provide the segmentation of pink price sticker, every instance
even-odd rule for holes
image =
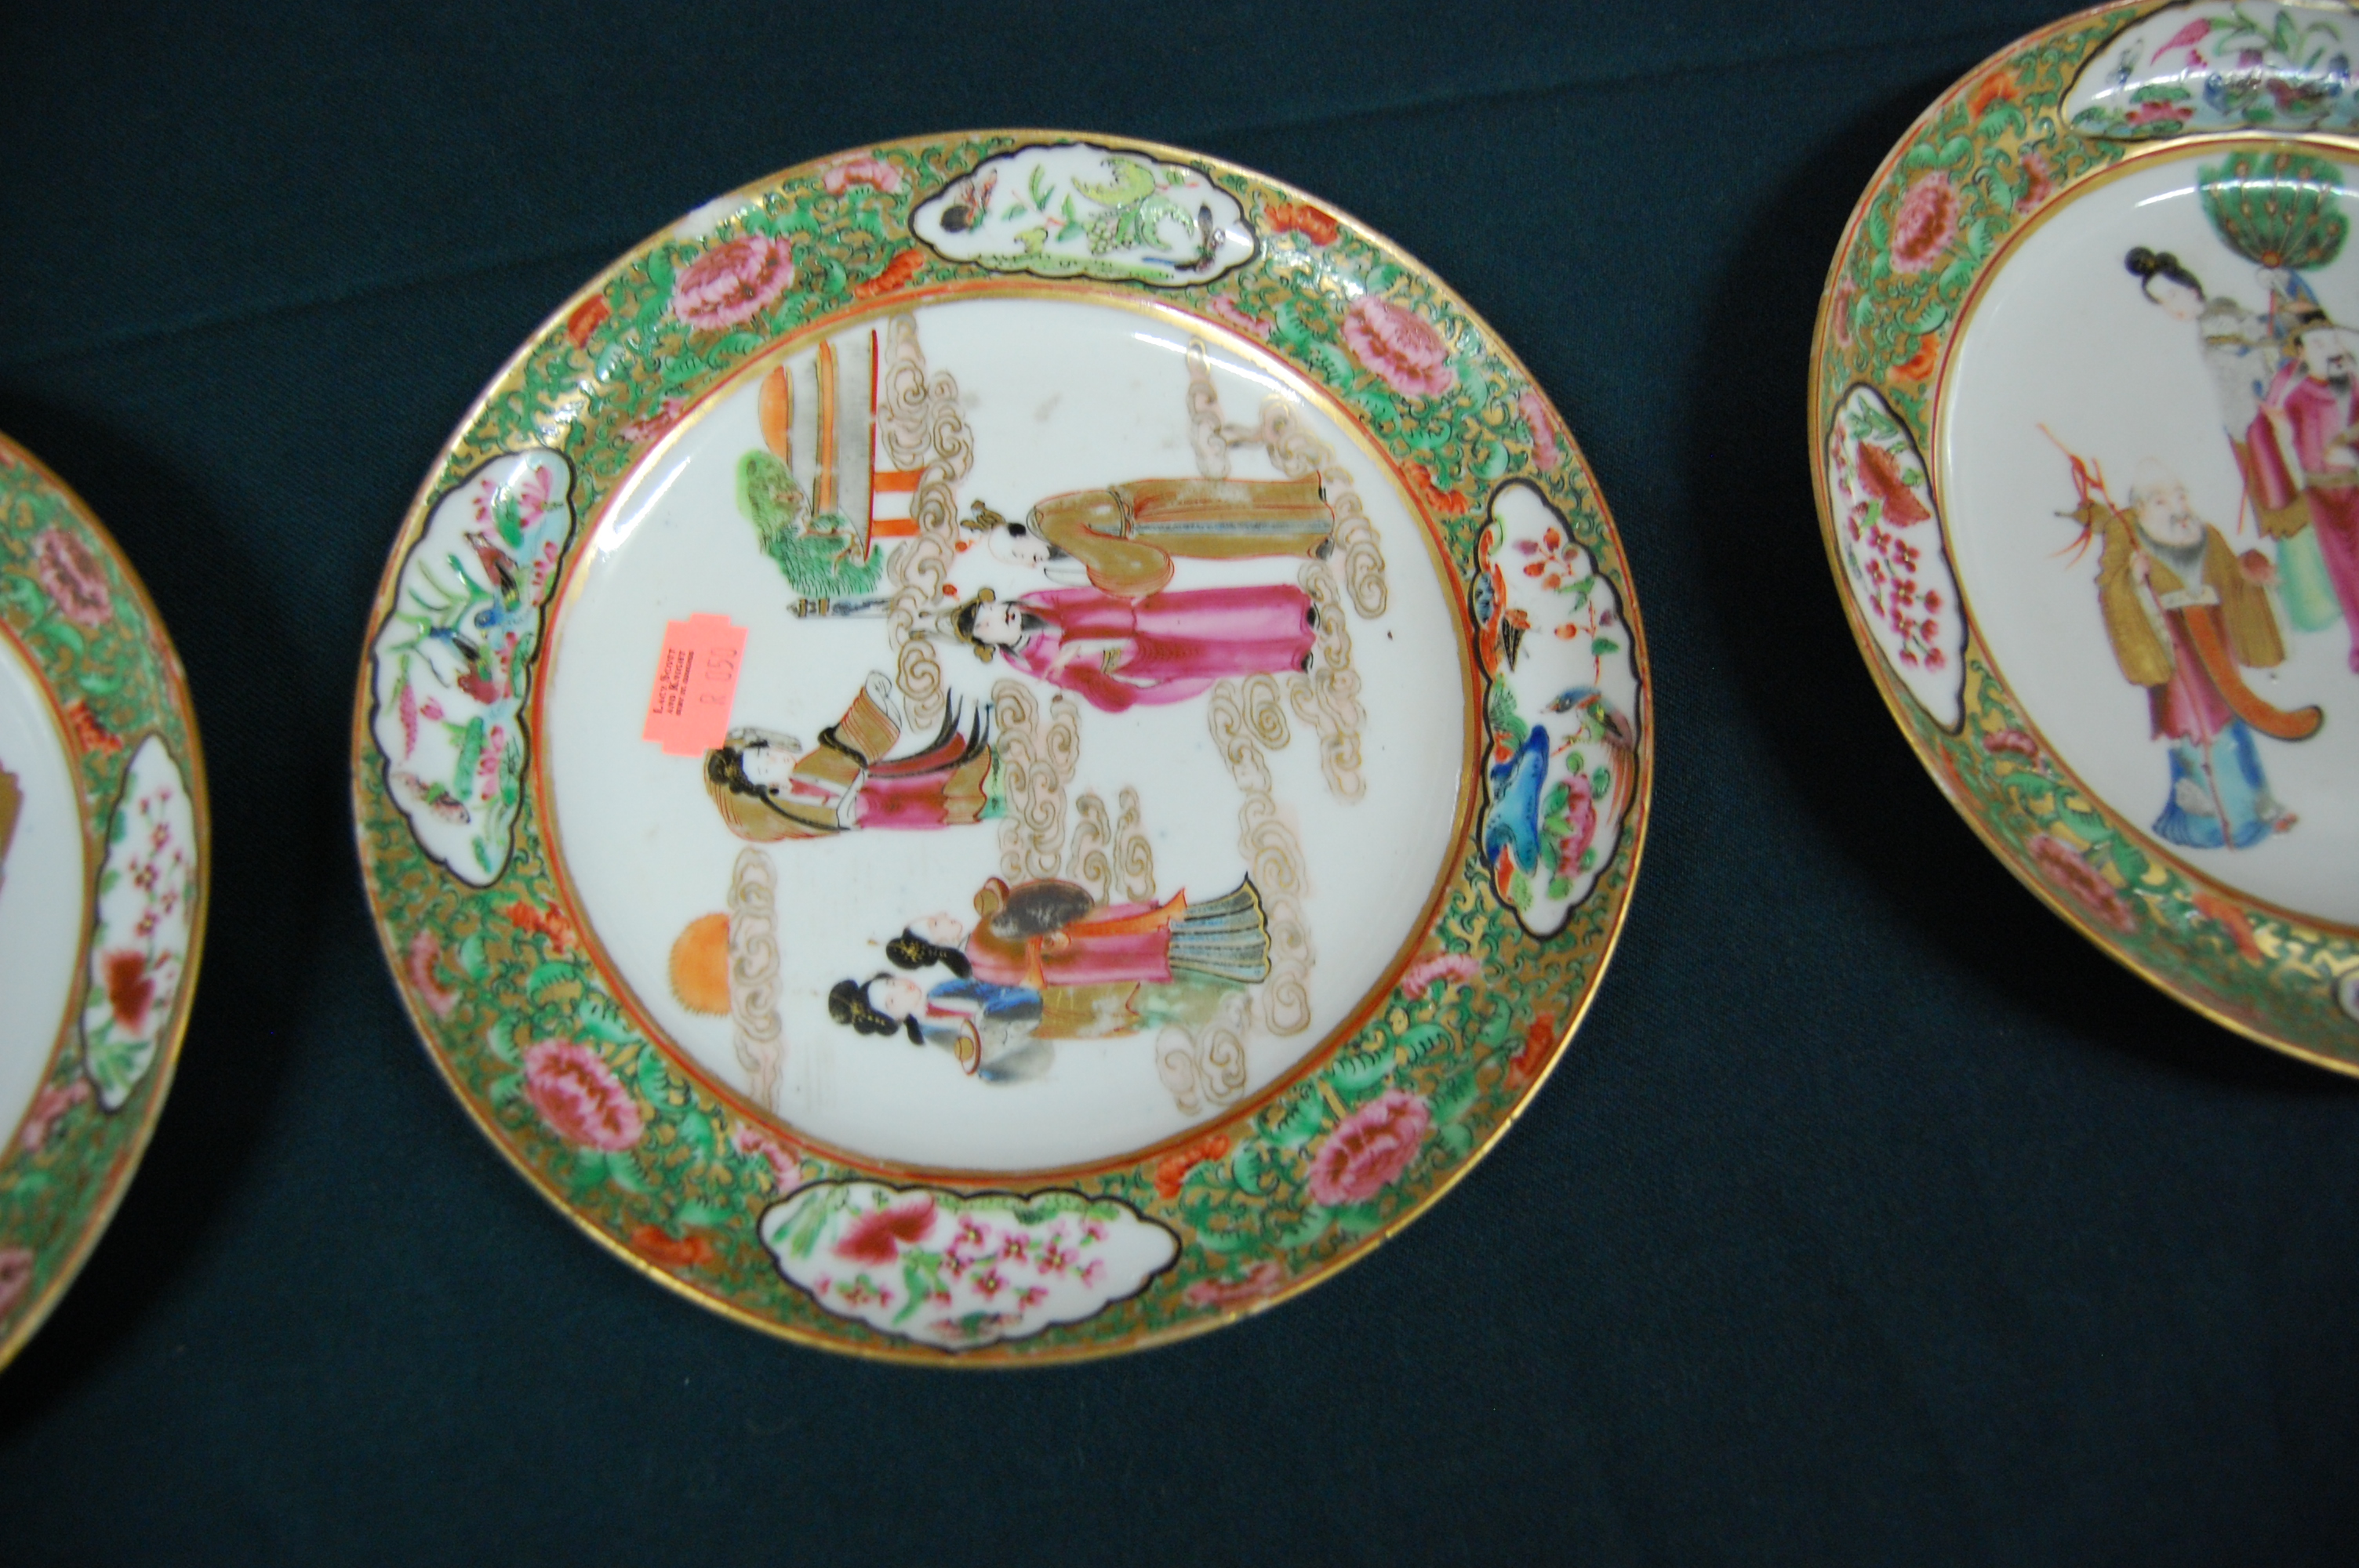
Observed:
[[[669,621],[647,715],[642,740],[659,741],[666,755],[695,755],[720,746],[725,740],[747,632],[723,616],[699,613],[685,621]]]

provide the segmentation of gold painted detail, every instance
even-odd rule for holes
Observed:
[[[1210,1021],[1193,1030],[1179,1024],[1167,1026],[1156,1042],[1158,1075],[1181,1112],[1193,1115],[1206,1108],[1230,1105],[1242,1097],[1248,1085],[1251,1069],[1245,1044],[1255,1027],[1252,1000],[1243,992],[1233,992],[1223,998],[1218,1013]]]
[[[889,319],[879,380],[878,438],[891,462],[898,469],[922,471],[911,504],[918,535],[894,549],[886,570],[892,591],[887,611],[887,636],[910,729],[929,732],[943,718],[948,693],[932,643],[925,634],[955,560],[958,503],[953,487],[970,469],[973,456],[972,433],[960,412],[956,381],[946,372],[929,378],[913,318],[904,312]]]
[[[780,981],[780,959],[776,920],[777,871],[767,853],[750,845],[740,851],[734,865],[728,897],[729,1011],[734,1054],[747,1076],[756,1102],[777,1110],[787,1045],[777,1008]]]
[[[1067,849],[1064,880],[1083,887],[1097,904],[1154,902],[1157,894],[1152,843],[1142,828],[1139,796],[1127,786],[1119,792],[1120,818],[1110,822],[1104,802],[1095,792],[1085,792],[1073,802],[1074,823]]]
[[[992,688],[993,721],[1006,813],[1000,827],[1001,873],[1011,881],[1056,877],[1064,860],[1067,810],[1066,793],[1078,762],[1081,728],[1078,707],[1061,692],[1043,703],[1037,688],[1022,681],[1003,677]]]
[[[1261,1015],[1272,1033],[1284,1037],[1307,1028],[1312,1012],[1307,979],[1316,958],[1300,903],[1309,890],[1307,868],[1299,838],[1276,797],[1265,752],[1284,750],[1291,735],[1276,680],[1266,675],[1225,678],[1215,685],[1208,697],[1207,720],[1213,740],[1245,798],[1239,813],[1239,849],[1262,899],[1270,937],[1270,975],[1262,991]]]
[[[1224,425],[1203,341],[1190,341],[1187,358],[1190,378],[1186,398],[1190,440],[1200,470],[1206,478],[1225,479],[1231,472],[1233,448],[1258,444],[1289,479],[1317,478],[1334,519],[1332,556],[1341,559],[1353,602],[1364,618],[1379,618],[1387,607],[1388,590],[1381,548],[1349,472],[1337,464],[1331,448],[1309,432],[1288,400],[1275,395],[1264,400],[1257,426]],[[1363,683],[1352,666],[1351,634],[1334,573],[1327,560],[1307,563],[1297,579],[1312,599],[1319,615],[1317,656],[1310,672],[1286,676],[1287,695],[1297,715],[1319,733],[1322,773],[1333,796],[1349,802],[1363,797],[1360,728],[1366,717],[1358,700]]]

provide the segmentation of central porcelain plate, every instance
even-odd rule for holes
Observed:
[[[1603,972],[1639,853],[1649,760],[1642,647],[1618,543],[1564,429],[1526,373],[1457,299],[1382,240],[1261,178],[1168,147],[1003,134],[900,144],[805,167],[710,205],[616,265],[538,336],[484,398],[420,496],[381,591],[356,723],[355,799],[372,892],[394,968],[437,1060],[494,1139],[584,1226],[702,1301],[791,1336],[865,1353],[1001,1360],[1103,1352],[1192,1331],[1290,1292],[1371,1245],[1453,1182],[1542,1077]]]

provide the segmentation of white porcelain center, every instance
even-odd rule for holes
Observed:
[[[7,1004],[0,1009],[0,1132],[13,1136],[45,1075],[63,1025],[87,913],[84,849],[66,743],[42,686],[12,639],[0,635],[0,995]]]
[[[706,1074],[797,1133],[873,1159],[962,1170],[1041,1170],[1110,1159],[1177,1135],[1269,1086],[1343,1025],[1392,970],[1456,860],[1472,733],[1466,633],[1430,540],[1389,470],[1353,438],[1347,416],[1231,332],[1169,312],[1009,288],[833,328],[751,368],[644,457],[598,519],[551,617],[536,743],[562,868],[604,961],[652,1023]]]
[[[2359,925],[2359,442],[2350,323],[2359,324],[2359,261],[2344,240],[2359,202],[2342,167],[2317,147],[2246,142],[2179,149],[2082,190],[2025,238],[1997,269],[1958,341],[1938,438],[1940,486],[1962,586],[1985,648],[2049,748],[2157,850],[2237,892],[2320,921]]]

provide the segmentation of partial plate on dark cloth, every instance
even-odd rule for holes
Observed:
[[[202,944],[210,851],[202,764],[182,669],[147,594],[112,539],[79,499],[32,456],[0,436],[0,1366],[13,1357],[57,1304],[113,1216],[137,1167],[173,1076]]]
[[[2010,46],[1947,92],[1902,139],[1856,209],[1830,278],[1813,359],[1811,427],[1822,524],[1854,630],[1895,715],[1947,795],[2009,867],[2077,930],[2180,1001],[2250,1036],[2342,1071],[2359,1071],[2359,444],[2348,322],[2359,323],[2359,254],[2346,242],[2359,201],[2359,108],[2343,63],[2359,45],[2359,23],[2343,10],[2201,1],[2076,15]]]

